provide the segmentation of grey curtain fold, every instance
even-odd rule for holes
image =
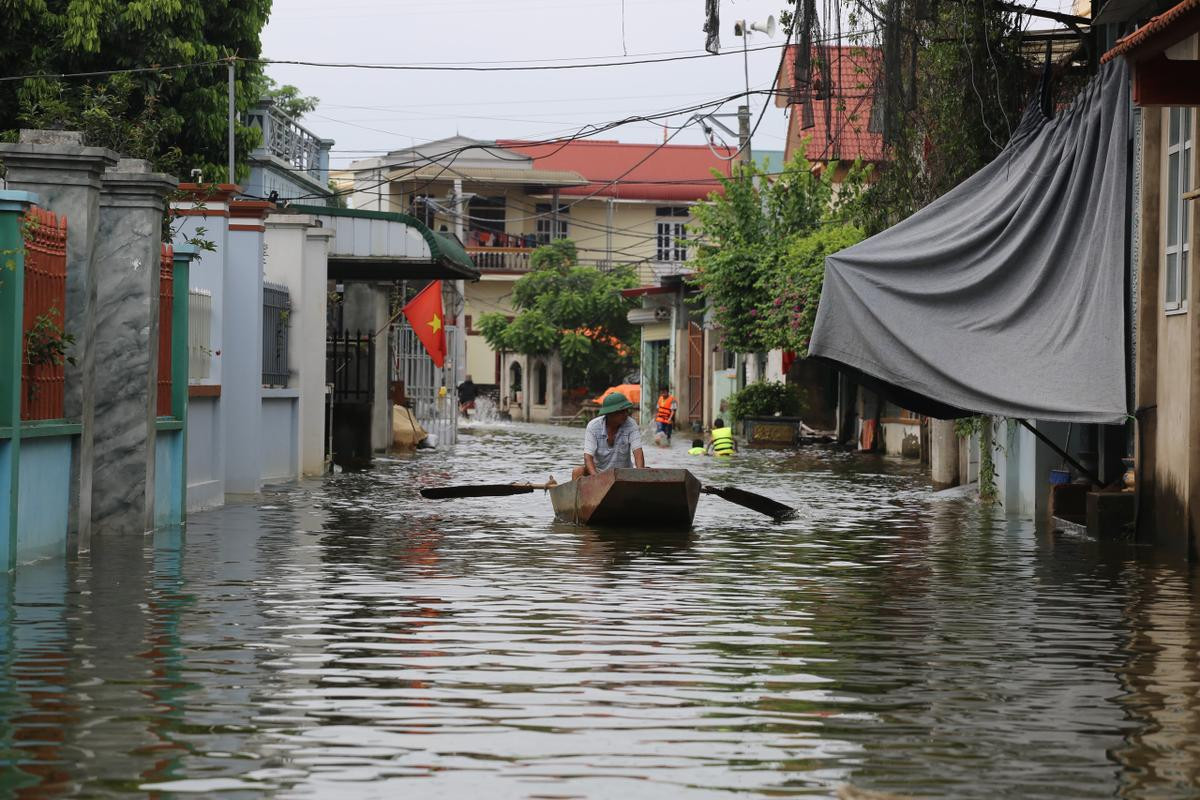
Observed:
[[[1129,78],[1123,58],[1106,64],[1068,108],[1049,119],[1034,102],[1007,146],[993,162],[918,213],[877,235],[827,258],[824,284],[809,354],[840,364],[912,410],[944,418],[980,413],[1045,420],[1118,423],[1126,419],[1124,294],[1128,199]]]

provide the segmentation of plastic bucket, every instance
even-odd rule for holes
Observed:
[[[1051,485],[1060,485],[1070,483],[1071,479],[1070,471],[1063,469],[1051,469],[1049,472],[1049,481]]]

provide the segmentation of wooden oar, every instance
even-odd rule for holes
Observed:
[[[701,488],[703,493],[715,495],[725,500],[753,510],[771,517],[778,522],[794,517],[797,513],[795,509],[764,496],[731,486],[722,487],[705,485]]]
[[[425,488],[420,490],[420,494],[427,499],[446,499],[471,497],[504,496],[528,493],[541,489],[546,490],[558,484],[552,483],[539,484],[517,483],[508,484],[468,485]]]

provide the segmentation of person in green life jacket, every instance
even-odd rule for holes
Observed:
[[[586,425],[584,440],[584,463],[582,467],[575,467],[572,473],[572,480],[616,468],[645,468],[645,462],[641,434],[637,424],[630,418],[629,411],[634,406],[623,393],[613,392],[603,398],[597,417]]]
[[[737,448],[731,428],[726,426],[721,418],[716,418],[711,429],[708,451],[714,456],[730,456],[736,452]]]
[[[707,455],[707,450],[702,439],[694,439],[692,442],[692,447],[687,451],[689,455]]]

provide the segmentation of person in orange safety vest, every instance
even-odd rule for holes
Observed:
[[[676,400],[665,385],[660,391],[655,419],[656,427],[655,439],[657,444],[665,437],[665,447],[670,445],[678,405]]]

